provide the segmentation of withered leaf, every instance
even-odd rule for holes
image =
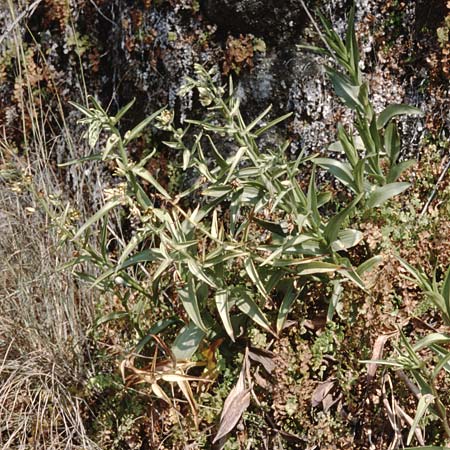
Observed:
[[[325,381],[320,383],[319,383],[313,393],[311,402],[313,407],[317,407],[323,403],[327,398],[329,396],[331,396],[331,390],[333,389],[335,382],[332,378]]]
[[[269,374],[273,371],[276,366],[274,359],[275,355],[271,352],[266,350],[255,348],[249,348],[248,353],[249,358],[256,362],[260,363]]]
[[[245,377],[248,358],[245,358],[240,374],[239,378],[236,384],[230,392],[224,403],[224,405],[220,420],[218,432],[214,438],[213,443],[217,442],[232,430],[236,426],[245,410],[247,409],[250,403],[250,398],[251,396],[250,389],[245,387]]]
[[[371,359],[374,360],[378,360],[382,359],[384,347],[389,337],[388,335],[384,334],[378,336],[374,344]],[[370,382],[374,380],[378,364],[375,362],[371,362],[373,363],[368,364],[367,371],[367,380]]]

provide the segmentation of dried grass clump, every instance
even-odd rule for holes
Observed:
[[[77,286],[72,278],[57,269],[64,261],[66,249],[58,249],[56,232],[50,228],[49,218],[40,212],[31,195],[23,192],[12,192],[9,185],[0,183],[0,256],[2,263],[0,274],[0,448],[5,449],[31,448],[38,449],[92,449],[97,448],[87,437],[82,415],[83,405],[77,394],[81,389],[84,381],[91,373],[86,332],[93,318],[93,300]],[[49,189],[52,180],[49,174],[42,170],[35,180],[42,188],[44,182]]]
[[[83,422],[82,413],[83,409],[82,400],[72,393],[67,384],[67,370],[54,361],[53,356],[42,350],[17,358],[12,357],[12,353],[7,353],[0,369],[1,386],[0,391],[0,445],[2,449],[24,449],[28,448],[39,449],[95,449],[99,448],[88,438]]]
[[[91,294],[81,288],[68,272],[59,270],[71,255],[70,246],[58,247],[59,237],[45,206],[51,207],[50,198],[56,193],[64,203],[63,189],[56,173],[54,142],[64,141],[64,150],[68,153],[70,149],[69,130],[63,126],[49,129],[47,120],[53,116],[56,124],[65,124],[64,118],[47,103],[34,88],[40,81],[33,78],[35,72],[32,58],[27,58],[22,38],[21,23],[13,18],[25,17],[22,13],[25,6],[8,1],[9,12],[8,38],[12,43],[16,71],[22,81],[17,106],[23,130],[15,130],[22,135],[23,147],[18,150],[7,126],[0,127],[0,397],[0,449],[93,449],[98,448],[88,437],[83,421],[83,413],[86,409],[80,397],[85,380],[93,374],[93,365],[90,359],[87,332],[93,320],[94,300]],[[80,200],[77,205],[82,210],[85,206]]]

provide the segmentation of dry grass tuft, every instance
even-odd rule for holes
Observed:
[[[71,145],[61,108],[56,111],[40,97],[39,91],[33,83],[33,72],[23,44],[21,24],[13,18],[22,16],[19,6],[8,0],[12,26],[7,37],[13,43],[16,79],[21,83],[17,107],[23,129],[16,131],[22,135],[23,145],[20,149],[10,140],[11,130],[0,126],[0,410],[0,449],[98,449],[88,437],[83,421],[87,408],[81,398],[85,381],[95,373],[89,352],[90,343],[87,335],[94,318],[94,299],[92,294],[81,287],[68,271],[60,270],[61,266],[71,258],[70,246],[58,247],[59,237],[50,216],[52,194],[66,201],[61,181],[55,171],[55,142],[64,142],[64,152],[70,153]],[[49,117],[58,125],[49,136]],[[79,202],[80,210],[85,206]]]
[[[92,449],[97,448],[86,435],[82,417],[83,405],[77,394],[82,388],[83,382],[92,372],[89,359],[87,331],[93,319],[93,299],[77,285],[70,275],[59,270],[59,266],[65,262],[67,249],[58,248],[56,231],[50,227],[50,221],[47,215],[39,210],[39,205],[34,203],[33,196],[26,192],[13,192],[10,185],[0,184],[0,257],[2,261],[0,272],[0,357],[2,361],[0,367],[0,448],[5,449],[58,449],[75,448]],[[42,171],[37,183],[49,182],[51,178]]]

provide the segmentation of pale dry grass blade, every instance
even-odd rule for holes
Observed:
[[[59,236],[52,222],[50,197],[55,194],[66,202],[61,176],[55,171],[56,143],[68,154],[73,149],[64,117],[56,117],[62,110],[50,111],[51,105],[45,103],[38,90],[33,89],[22,40],[22,25],[17,19],[25,5],[8,1],[11,20],[10,32],[7,37],[11,42],[15,53],[16,79],[20,84],[17,101],[23,124],[24,151],[18,152],[6,139],[6,130],[0,130],[0,305],[0,449],[40,449],[44,450],[81,449],[93,450],[99,448],[88,437],[84,421],[88,412],[81,396],[84,383],[95,372],[89,353],[89,341],[87,333],[94,319],[94,297],[67,273],[58,269],[71,258],[72,248],[59,246]],[[49,117],[61,125],[51,136],[47,121]],[[78,206],[81,210],[90,208],[79,199]]]

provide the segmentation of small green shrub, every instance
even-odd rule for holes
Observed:
[[[290,307],[298,296],[306,278],[338,274],[364,287],[359,274],[340,253],[357,244],[362,237],[359,231],[345,228],[348,219],[354,212],[361,195],[331,218],[323,217],[319,210],[331,197],[317,189],[313,173],[306,193],[300,188],[299,177],[309,159],[302,154],[293,162],[286,157],[287,143],[275,149],[261,149],[258,143],[260,136],[289,115],[260,126],[269,111],[270,107],[249,124],[245,123],[230,83],[228,98],[224,98],[224,87],[216,85],[212,79],[213,74],[196,65],[196,79],[188,79],[180,94],[196,89],[208,111],[204,120],[187,120],[188,128],[197,128],[193,145],[186,144],[187,129],[175,128],[170,110],[162,109],[122,136],[116,126],[120,119],[131,106],[127,106],[114,117],[110,116],[93,100],[94,108],[77,107],[86,117],[81,121],[88,125],[87,138],[93,147],[102,131],[109,134],[105,148],[96,158],[115,163],[117,175],[125,180],[104,192],[108,202],[72,236],[81,248],[75,263],[90,261],[103,272],[92,283],[107,290],[118,284],[139,292],[144,301],[159,303],[162,297],[173,298],[184,307],[189,322],[176,340],[174,349],[177,357],[191,357],[206,333],[210,337],[226,333],[234,341],[246,316],[275,336],[281,332]],[[144,166],[155,154],[155,150],[137,163],[130,160],[126,148],[151,122],[171,134],[172,139],[164,144],[181,152],[183,160],[182,165],[193,181],[187,190],[171,196]],[[133,237],[126,243],[110,232],[108,218],[117,207],[130,215],[139,223]],[[100,232],[102,247],[98,252],[88,242],[95,222],[103,221]],[[236,151],[229,156],[222,155],[215,144],[217,137],[231,141]],[[124,300],[125,311],[119,316],[131,315],[139,332],[137,311],[128,311]],[[274,324],[265,311],[268,305],[278,313]],[[107,249],[113,242],[120,250],[115,258]],[[152,186],[152,193],[144,190],[143,181]],[[274,297],[283,299],[279,305],[274,305]],[[184,344],[189,336],[190,346]]]
[[[364,81],[360,66],[360,59],[354,26],[355,10],[353,6],[349,15],[347,32],[344,40],[334,31],[331,24],[323,16],[319,14],[324,32],[320,34],[325,45],[324,48],[301,46],[324,55],[332,60],[336,67],[327,66],[326,70],[336,93],[347,107],[354,112],[353,129],[347,130],[339,123],[338,128],[338,141],[330,145],[329,151],[343,153],[348,161],[331,158],[315,158],[314,162],[329,171],[344,185],[357,195],[363,195],[360,207],[367,208],[379,207],[390,198],[401,193],[409,187],[409,183],[397,181],[402,174],[416,162],[414,160],[400,161],[401,141],[397,125],[392,119],[403,114],[424,115],[418,108],[402,104],[391,104],[377,115],[370,99],[368,82]]]
[[[196,407],[188,382],[201,380],[183,371],[201,365],[193,361],[200,357],[197,351],[203,341],[248,338],[250,326],[256,325],[276,337],[280,336],[291,308],[300,297],[306,282],[332,282],[327,319],[331,321],[339,304],[343,289],[342,281],[349,280],[365,290],[361,275],[380,260],[375,256],[354,268],[347,251],[362,241],[362,232],[348,227],[357,212],[380,206],[387,200],[405,190],[410,184],[395,181],[412,162],[399,162],[400,138],[392,117],[407,113],[420,114],[419,110],[403,105],[390,105],[378,116],[370,102],[367,84],[362,81],[352,13],[347,37],[344,43],[323,18],[327,50],[315,49],[333,58],[341,70],[327,69],[337,94],[355,114],[355,131],[347,131],[339,125],[338,140],[331,148],[343,152],[348,160],[309,157],[302,153],[294,160],[287,156],[288,142],[273,146],[265,145],[261,136],[290,115],[267,122],[270,106],[248,124],[244,119],[230,79],[228,87],[218,84],[216,72],[195,65],[195,77],[187,79],[179,95],[195,92],[206,111],[201,119],[184,121],[184,128],[176,125],[173,113],[164,107],[124,134],[117,125],[132,106],[132,101],[112,117],[92,98],[92,107],[74,105],[84,116],[80,122],[87,126],[86,137],[93,149],[101,137],[106,139],[100,153],[69,163],[80,163],[84,160],[102,160],[112,167],[119,182],[104,190],[105,204],[77,230],[67,224],[67,212],[60,223],[67,239],[71,239],[78,249],[72,265],[95,267],[99,275],[80,271],[79,276],[119,299],[123,309],[98,318],[98,324],[118,319],[128,320],[135,332],[136,347],[132,357],[143,353],[148,344],[156,340],[152,369],[142,370],[131,363],[123,368],[133,370],[134,382],[149,382],[156,396],[169,403],[170,399],[156,381],[177,382],[196,416]],[[180,167],[176,172],[188,187],[177,192],[165,188],[148,168],[150,160],[158,157],[156,149],[143,155],[140,161],[133,161],[127,148],[151,125],[164,132],[167,137],[164,145],[180,154]],[[314,163],[325,168],[351,190],[353,198],[333,215],[325,215],[323,206],[333,198],[329,192],[322,192],[316,185]],[[248,407],[252,383],[249,379],[250,366],[246,355],[238,384],[232,390],[234,397],[243,396]],[[159,320],[146,329],[148,311],[158,311]],[[121,232],[120,227],[125,220],[132,224],[132,233]],[[217,439],[229,431],[222,419]],[[157,357],[158,344],[168,358],[161,362]],[[173,342],[170,349],[159,335],[164,333]],[[301,182],[310,173],[309,186],[303,190]]]

